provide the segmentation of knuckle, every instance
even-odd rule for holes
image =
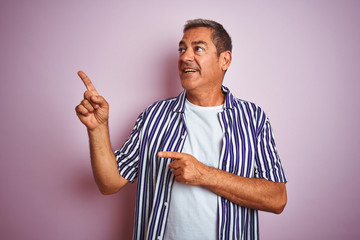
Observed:
[[[80,105],[76,106],[75,109],[76,113],[81,113],[82,111]]]
[[[76,108],[76,110],[77,114],[86,115],[88,113],[87,109],[82,106],[83,105],[78,105]]]
[[[84,98],[86,99],[90,99],[90,98],[92,95],[93,94],[89,91],[85,91],[84,94]]]

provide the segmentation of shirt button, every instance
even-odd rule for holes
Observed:
[[[167,207],[168,206],[168,202],[165,202],[164,205],[165,206]]]
[[[183,135],[182,134],[181,139],[184,139],[185,137],[185,135]]]
[[[157,239],[160,240],[161,240],[161,236],[158,236]]]

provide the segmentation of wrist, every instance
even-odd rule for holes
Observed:
[[[99,125],[95,128],[93,129],[87,128],[87,129],[89,136],[92,135],[97,135],[101,133],[108,132],[109,130],[108,123],[107,121]]]
[[[202,171],[201,185],[204,187],[210,187],[215,185],[216,183],[216,179],[217,175],[216,173],[217,169],[208,166],[204,164]]]

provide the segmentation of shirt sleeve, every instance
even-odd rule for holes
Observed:
[[[278,154],[276,148],[273,132],[268,118],[264,115],[265,120],[257,138],[257,147],[255,159],[255,178],[263,178],[275,182],[287,182],[287,178],[285,174]]]
[[[139,115],[139,116],[131,133],[129,137],[125,142],[122,147],[114,152],[117,162],[120,175],[131,182],[134,182],[136,179],[138,174],[139,156],[141,130],[143,125],[144,112]]]

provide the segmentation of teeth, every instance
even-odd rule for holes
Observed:
[[[192,72],[196,72],[196,70],[194,69],[185,69],[184,71],[185,73]]]

